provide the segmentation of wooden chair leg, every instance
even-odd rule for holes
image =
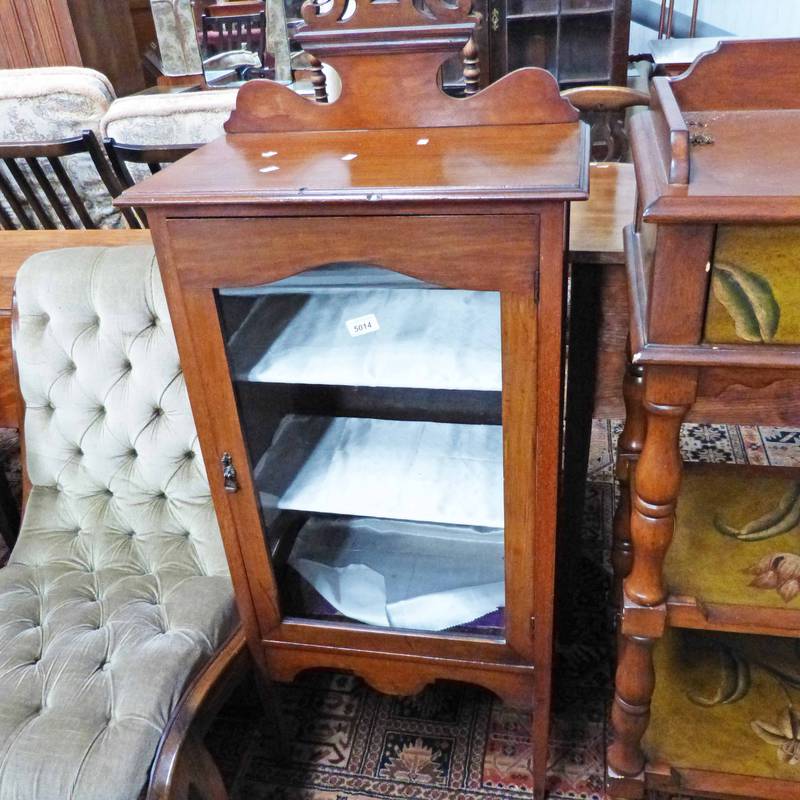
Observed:
[[[187,747],[186,760],[190,771],[187,800],[229,800],[229,796],[221,775],[209,752],[202,743],[191,737]]]

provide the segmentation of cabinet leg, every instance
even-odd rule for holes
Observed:
[[[618,644],[618,664],[615,679],[615,691],[611,714],[611,723],[614,738],[608,749],[607,756],[609,767],[621,776],[634,778],[644,770],[645,756],[641,746],[641,740],[648,726],[650,713],[650,702],[655,684],[655,677],[652,659],[652,648],[656,639],[640,636],[621,635]]]
[[[623,778],[638,778],[645,768],[645,756],[641,743],[649,722],[651,698],[656,685],[652,654],[653,645],[662,632],[666,618],[666,589],[663,576],[663,562],[673,535],[675,511],[682,473],[680,449],[680,428],[696,393],[696,369],[671,368],[649,368],[643,376],[642,423],[645,436],[635,468],[629,460],[626,477],[630,482],[630,535],[632,543],[630,570],[623,582],[623,614],[618,643],[618,658],[611,718],[613,740],[607,752],[609,769]],[[632,391],[628,393],[634,398],[639,389]]]
[[[548,670],[542,669],[536,681],[532,720],[531,739],[533,791],[535,800],[544,800],[546,793],[546,779],[549,754],[550,710],[550,678]]]
[[[642,367],[628,363],[623,383],[623,395],[626,412],[625,422],[618,444],[615,473],[620,486],[620,499],[615,513],[613,527],[612,559],[616,600],[621,600],[622,581],[630,572],[632,560],[632,548],[630,528],[630,474],[633,464],[641,453],[645,436],[645,416],[643,404],[643,389],[644,383]]]
[[[642,606],[656,606],[664,602],[666,595],[662,571],[663,562],[673,534],[676,503],[682,475],[682,464],[680,450],[680,433],[681,425],[693,401],[696,388],[696,372],[671,367],[663,371],[651,370],[645,375],[644,420],[646,435],[633,477],[631,496],[630,531],[633,549],[630,571],[624,580],[624,593],[628,599]]]

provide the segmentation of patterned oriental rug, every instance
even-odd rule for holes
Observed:
[[[253,709],[253,688],[244,686],[222,711],[209,736],[209,745],[221,766],[233,800],[379,800],[399,798],[418,800],[520,800],[531,797],[528,715],[506,708],[487,691],[457,684],[435,684],[414,697],[394,698],[380,695],[352,676],[321,672],[305,674],[293,684],[279,687],[289,734],[290,760],[283,764],[274,759],[275,745]],[[579,572],[569,580],[577,591],[572,644],[558,646],[554,678],[555,688],[549,771],[549,797],[605,800],[603,787],[606,717],[611,685],[611,628],[609,542],[615,501],[613,454],[621,423],[597,419],[594,423]],[[685,460],[800,467],[800,429],[714,425],[684,425],[683,448]],[[7,460],[13,481],[19,478],[12,459]],[[7,449],[16,443],[5,439]]]

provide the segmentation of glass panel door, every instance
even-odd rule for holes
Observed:
[[[505,600],[504,563],[503,450],[501,418],[500,293],[442,289],[395,272],[364,264],[331,264],[259,287],[217,290],[217,299],[232,377],[285,617],[358,623],[379,628],[431,631],[449,630],[502,638]]]

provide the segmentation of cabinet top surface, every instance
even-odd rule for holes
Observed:
[[[655,222],[797,222],[800,218],[800,160],[797,155],[800,150],[800,109],[743,110],[715,110],[683,113],[688,132],[686,150],[689,168],[686,182],[672,181],[667,177],[671,165],[662,163],[660,153],[668,152],[668,143],[659,149],[658,140],[667,138],[651,120],[635,120],[632,139],[640,189],[644,198],[644,219]]]
[[[711,138],[709,144],[693,144],[691,148],[691,177],[689,185],[689,197],[772,197],[777,198],[800,197],[800,109],[782,109],[778,110],[686,112],[684,116],[691,130]]]
[[[127,191],[117,200],[120,205],[149,207],[170,206],[302,204],[323,202],[405,201],[586,199],[588,192],[587,136],[585,126],[575,123],[334,131],[228,134],[203,147]]]
[[[800,39],[722,41],[716,50],[701,56],[684,75],[671,79],[657,77],[652,80],[650,111],[631,120],[633,149],[646,220],[669,222],[787,222],[800,220],[800,101],[800,72],[796,69],[800,53]]]

